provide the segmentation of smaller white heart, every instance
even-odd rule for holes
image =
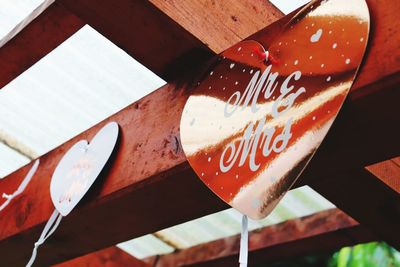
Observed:
[[[317,32],[311,36],[310,41],[313,43],[315,43],[319,41],[322,35],[323,31],[324,30],[320,29],[318,30],[317,31]]]
[[[88,191],[102,170],[111,155],[116,143],[118,135],[118,125],[114,121],[106,125],[97,133],[89,144],[86,140],[82,140],[73,145],[65,154],[58,164],[53,174],[50,186],[50,192],[51,198],[56,209],[64,216],[68,215]]]

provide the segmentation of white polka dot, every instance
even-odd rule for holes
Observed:
[[[216,173],[217,177],[219,173],[217,171]]]
[[[250,71],[250,73],[251,75],[254,71],[252,68]]]
[[[294,39],[293,41],[295,44],[296,40],[296,39]]]
[[[331,76],[328,76],[326,80],[328,82],[332,81],[331,80]]]
[[[211,157],[208,157],[208,162],[211,162]]]
[[[327,33],[332,34],[332,30],[331,30]]]
[[[238,85],[239,82],[237,81],[236,80],[235,85]]]
[[[313,59],[313,56],[310,56],[309,58],[310,60]]]
[[[360,37],[360,42],[363,42],[364,40],[363,36],[361,39]]]
[[[298,65],[299,61],[297,60],[295,60],[294,63],[294,65]]]
[[[324,68],[325,64],[321,64],[321,68]]]
[[[247,70],[243,69],[242,72],[245,72]]]
[[[220,187],[222,191],[224,188],[223,186]]]
[[[241,51],[242,47],[240,47],[236,50],[238,51]]]
[[[351,60],[349,59],[350,58],[346,59],[345,63],[348,64],[350,64]]]
[[[227,87],[223,87],[223,90],[227,89],[225,88]]]
[[[235,63],[231,63],[230,65],[230,69],[234,69],[233,68],[235,65]]]
[[[238,179],[239,175],[236,175],[236,179]]]
[[[211,70],[210,75],[213,75],[213,71],[212,72]]]
[[[204,176],[204,173],[201,173],[201,176]]]
[[[312,22],[311,27],[314,27],[315,24],[313,23]]]
[[[337,43],[334,43],[332,46],[333,49],[336,49],[337,47]]]
[[[220,78],[221,79],[224,77],[221,75]]]
[[[210,89],[213,87],[209,86],[209,90]]]
[[[282,42],[279,42],[278,45],[281,46],[282,44]]]
[[[316,120],[316,116],[313,116],[312,119],[313,120],[315,121]]]

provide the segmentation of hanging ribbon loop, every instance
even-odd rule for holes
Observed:
[[[0,206],[0,211],[2,211],[12,200],[14,198],[23,192],[31,180],[36,171],[38,167],[40,162],[39,159],[37,159],[22,182],[21,183],[17,190],[14,193],[10,194],[3,193],[1,197],[7,200]]]
[[[36,259],[38,247],[44,243],[55,231],[61,222],[62,216],[57,210],[54,210],[50,218],[46,224],[37,242],[35,242],[31,257],[29,261],[26,266],[27,267],[31,267]]]

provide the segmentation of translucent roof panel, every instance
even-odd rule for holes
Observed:
[[[177,249],[185,249],[200,244],[235,235],[240,233],[242,216],[239,212],[233,209],[229,209],[224,211],[213,214],[157,232],[155,235],[165,242]],[[335,207],[335,206],[308,186],[304,186],[290,191],[267,218],[259,221],[249,220],[249,230],[252,231],[267,226],[283,222],[292,219],[309,215]],[[118,246],[137,258],[143,258],[155,255],[170,253],[170,251],[165,249],[165,243],[156,244],[148,241],[146,237],[141,237],[132,241],[126,242]],[[151,246],[152,250],[145,249]]]
[[[8,146],[0,142],[0,177],[4,177],[7,175],[12,171],[17,169],[24,165],[25,165],[30,162],[30,159],[22,155]],[[0,194],[2,193],[1,191]]]
[[[55,0],[0,0],[0,47],[2,46],[9,40],[19,32],[28,24],[48,7]]]
[[[118,244],[117,246],[123,250],[137,258],[141,259],[155,255],[159,255],[166,254],[174,252],[175,248],[170,246],[155,236],[151,234],[142,237]]]
[[[281,10],[284,14],[288,14],[293,11],[305,4],[311,1],[309,0],[270,0],[271,4],[272,3]]]
[[[165,84],[163,80],[128,55],[122,50],[89,26],[85,26],[61,45],[2,89],[0,93],[0,140],[5,140],[19,151],[24,151],[27,156],[33,158],[43,154],[54,148],[139,99]],[[0,173],[4,176],[17,168],[18,164],[11,165],[0,162]]]

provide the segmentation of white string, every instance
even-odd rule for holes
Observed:
[[[39,165],[39,159],[37,159],[20,185],[16,191],[10,195],[5,193],[1,196],[7,200],[0,206],[0,211],[2,211],[11,201],[14,198],[23,192],[35,173]]]
[[[33,264],[35,260],[37,255],[37,251],[38,247],[44,243],[54,232],[57,228],[61,221],[62,217],[62,215],[56,210],[54,210],[50,218],[46,224],[37,242],[35,242],[31,258],[30,259],[26,266],[27,267],[31,267]]]
[[[242,222],[241,236],[240,243],[240,248],[239,261],[240,267],[247,267],[248,259],[248,219],[246,215],[243,215]]]

